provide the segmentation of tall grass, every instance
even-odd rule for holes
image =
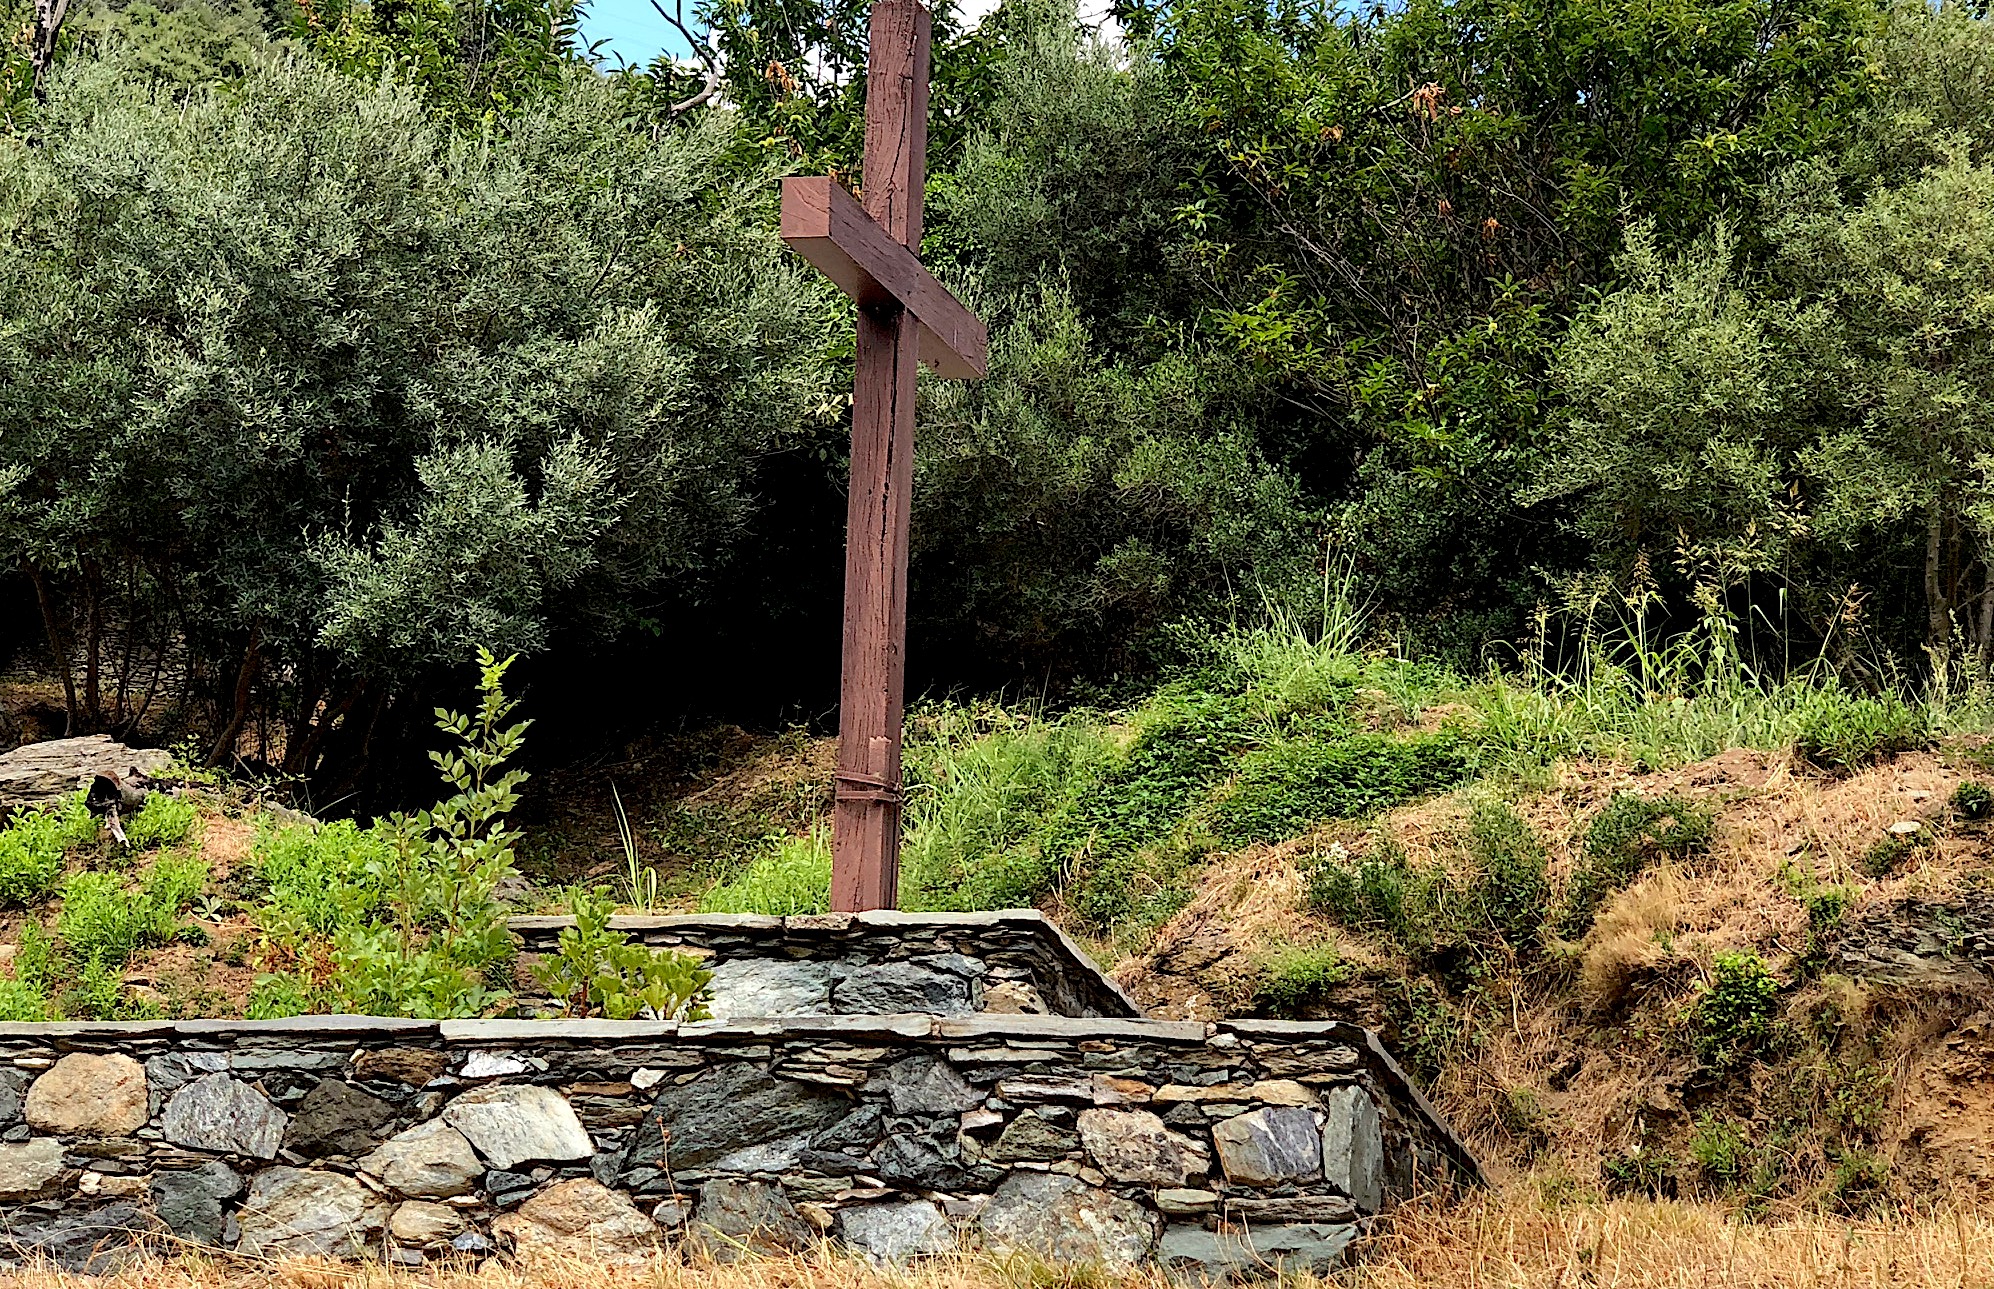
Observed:
[[[1738,645],[1740,626],[1714,607],[1689,629],[1658,638],[1637,598],[1627,620],[1564,624],[1556,638],[1578,642],[1566,656],[1554,657],[1551,615],[1543,617],[1535,641],[1474,676],[1364,648],[1368,620],[1347,570],[1329,573],[1320,610],[1308,618],[1272,606],[1258,619],[1203,642],[1200,663],[1127,711],[1052,714],[991,704],[932,704],[909,719],[901,906],[917,910],[967,910],[1040,903],[1055,895],[1092,930],[1167,916],[1181,896],[1186,868],[1208,849],[1296,837],[1324,820],[1367,816],[1474,777],[1531,778],[1559,761],[1592,756],[1660,767],[1699,760],[1732,747],[1794,751],[1825,772],[1841,773],[1954,732],[1994,727],[1994,708],[1984,678],[1947,668],[1918,695],[1862,691],[1839,678],[1823,655],[1768,674]],[[779,839],[736,880],[710,893],[703,907],[772,912],[805,905],[820,887],[828,898],[828,859],[819,840]]]

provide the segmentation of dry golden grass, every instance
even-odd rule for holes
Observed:
[[[1518,1185],[1454,1206],[1403,1210],[1372,1239],[1364,1262],[1327,1283],[1347,1289],[1994,1289],[1994,1217],[1974,1210],[1942,1210],[1918,1217],[1852,1222],[1812,1213],[1742,1224],[1716,1205],[1632,1200],[1544,1207],[1528,1186]],[[526,1268],[489,1263],[481,1269],[407,1271],[321,1264],[263,1264],[197,1260],[147,1264],[102,1281],[42,1272],[18,1273],[4,1283],[24,1289],[377,1289],[952,1289],[1168,1289],[1156,1271],[1117,1277],[969,1256],[930,1261],[899,1271],[880,1271],[847,1257],[757,1260],[729,1266],[668,1262],[645,1270],[553,1259]],[[1291,1289],[1313,1289],[1321,1281],[1290,1277]]]
[[[1857,1222],[1810,1213],[1750,1224],[1737,1222],[1717,1205],[1629,1200],[1548,1208],[1535,1204],[1520,1187],[1452,1208],[1402,1215],[1374,1241],[1366,1263],[1348,1278],[1362,1289],[1431,1289],[1466,1285],[1479,1289],[1845,1289],[1986,1289],[1994,1284],[1994,1218],[1971,1210],[1946,1210],[1915,1218]]]

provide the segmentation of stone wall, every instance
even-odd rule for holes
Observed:
[[[1135,1017],[1142,1012],[1062,931],[1034,909],[962,914],[910,914],[894,911],[783,917],[751,915],[619,916],[610,925],[649,945],[674,947],[708,957],[715,974],[711,1011],[715,1017],[928,1013],[955,1015],[981,1012],[1089,1017]],[[523,986],[532,980],[531,962],[553,949],[569,917],[521,917],[508,923],[524,949],[518,977]]]
[[[687,1023],[493,1020],[433,1023],[360,1017],[0,1026],[0,1260],[52,1259],[81,1270],[113,1267],[136,1245],[169,1237],[261,1256],[328,1255],[405,1263],[553,1250],[640,1261],[689,1243],[720,1257],[803,1249],[827,1238],[883,1261],[968,1246],[1123,1266],[1156,1257],[1175,1270],[1217,1277],[1278,1263],[1322,1267],[1339,1262],[1366,1217],[1421,1189],[1478,1181],[1476,1164],[1366,1031],[1343,1023],[1182,1022],[1025,1016],[908,1015]]]

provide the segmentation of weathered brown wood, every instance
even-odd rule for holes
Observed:
[[[919,263],[928,101],[931,19],[918,0],[877,0],[870,15],[863,206],[833,179],[787,179],[783,188],[782,234],[788,243],[858,301],[839,743],[835,793],[832,909],[860,911],[897,905],[909,522],[918,362],[947,378],[978,378],[986,370],[987,330]]]
[[[781,235],[785,242],[866,309],[884,309],[899,304],[915,315],[920,327],[919,358],[944,379],[976,379],[987,371],[987,330],[984,323],[968,310],[921,264],[913,251],[889,237],[843,186],[829,176],[789,177],[782,182]]]
[[[846,911],[897,907],[908,541],[916,388],[917,326],[911,314],[897,309],[882,314],[863,310],[858,319],[851,490],[849,495],[843,674],[834,822],[832,909]]]
[[[916,0],[877,0],[870,13],[863,171],[865,210],[893,240],[918,253],[921,238],[929,96],[931,21],[928,11]]]

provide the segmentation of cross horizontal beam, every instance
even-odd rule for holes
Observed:
[[[784,241],[869,311],[898,304],[914,316],[919,325],[919,357],[940,377],[959,380],[981,378],[987,372],[987,328],[920,263],[914,251],[896,242],[837,180],[826,177],[790,177],[783,179],[780,232]]]

